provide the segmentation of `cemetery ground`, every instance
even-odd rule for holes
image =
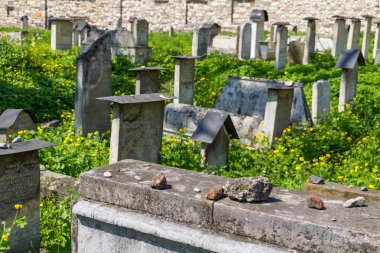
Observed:
[[[316,54],[309,65],[298,65],[288,66],[282,71],[275,71],[273,61],[254,60],[239,60],[234,56],[214,52],[202,61],[196,61],[195,86],[195,106],[212,107],[230,75],[246,76],[282,80],[302,81],[305,85],[305,92],[310,104],[312,84],[320,79],[331,80],[331,113],[322,124],[299,126],[293,125],[285,130],[282,136],[270,147],[257,149],[256,146],[265,146],[266,141],[263,134],[257,134],[253,141],[254,145],[243,145],[232,139],[230,150],[228,166],[218,169],[200,166],[200,144],[193,142],[182,130],[179,136],[164,136],[161,157],[161,164],[229,177],[262,176],[268,177],[276,187],[300,190],[311,175],[317,175],[328,181],[380,190],[380,65],[373,65],[373,59],[359,69],[358,90],[354,111],[337,112],[341,69],[335,67],[336,61],[329,52]],[[102,136],[96,131],[85,136],[74,133],[75,61],[79,54],[79,47],[63,52],[50,50],[48,31],[39,31],[42,36],[41,40],[21,45],[9,43],[3,38],[0,53],[0,80],[1,112],[8,108],[23,108],[32,112],[40,124],[37,131],[20,131],[14,135],[27,139],[39,139],[54,142],[58,146],[40,151],[40,162],[48,170],[77,177],[82,172],[108,164],[110,140],[109,133]],[[70,213],[71,199],[76,196],[70,196],[60,202],[51,197],[41,200],[41,246],[52,252],[64,252],[70,250]],[[164,33],[152,33],[150,37],[150,44],[153,48],[152,60],[146,66],[161,66],[167,69],[160,74],[161,92],[173,94],[174,61],[172,56],[191,54],[191,34],[177,33],[170,38]],[[143,64],[131,64],[126,57],[114,57],[112,61],[112,87],[114,95],[134,94],[135,84],[135,73],[128,70]],[[60,118],[61,124],[55,128],[48,127],[42,123]]]

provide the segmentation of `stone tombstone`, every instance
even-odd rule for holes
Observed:
[[[197,29],[196,28],[193,32],[192,47],[192,56],[197,56],[201,58],[199,59],[203,59],[207,54],[208,46],[208,30],[205,28],[201,27]]]
[[[289,65],[299,64],[303,64],[305,49],[304,51],[305,45],[305,43],[298,41],[290,41],[288,47],[288,61]]]
[[[64,18],[49,18],[49,19],[51,26],[51,49],[56,50],[67,50],[72,48],[72,37],[73,25],[73,21],[72,19]]]
[[[354,49],[352,50],[347,50],[341,54],[336,65],[337,68],[342,68],[341,81],[340,85],[339,100],[339,105],[338,110],[341,111],[345,110],[346,104],[351,103],[356,95],[357,88],[358,72],[359,65],[365,65],[365,61],[360,50],[358,49]],[[353,109],[352,105],[350,109]]]
[[[316,21],[320,19],[318,19],[313,17],[308,17],[303,19],[307,21],[307,26],[305,38],[305,44],[303,58],[303,64],[306,65],[307,65],[310,57],[314,54],[316,41]]]
[[[114,102],[113,107],[113,115],[111,135],[111,142],[109,163],[111,164],[126,159],[135,159],[148,162],[159,163],[162,140],[165,100],[170,100],[174,98],[165,94],[155,93],[145,94],[125,96],[116,96],[99,98],[97,99],[109,102]]]
[[[344,17],[336,15],[332,17],[335,18],[334,30],[333,41],[333,46],[331,52],[333,57],[339,57],[340,53],[344,51],[347,42],[346,39],[346,21]]]
[[[355,18],[351,18],[351,22],[349,31],[348,35],[347,44],[347,49],[349,50],[358,49],[359,47],[360,33],[360,29],[361,23],[360,19]]]
[[[244,23],[240,28],[239,48],[238,53],[238,58],[241,59],[249,59],[251,54],[251,33],[252,35],[251,24],[249,23]]]
[[[0,142],[4,142],[9,141],[11,140],[9,136],[21,130],[35,130],[37,129],[34,117],[31,113],[25,110],[21,109],[7,109],[1,114],[0,119]]]
[[[256,9],[251,12],[250,21],[252,22],[251,27],[252,30],[251,35],[251,39],[250,58],[254,59],[260,57],[260,46],[259,42],[264,40],[264,22],[269,20],[268,18],[268,14],[266,10],[262,10]]]
[[[212,46],[213,38],[219,34],[221,30],[221,26],[216,23],[206,23],[202,25],[202,29],[203,28],[207,29],[207,35],[208,47]]]
[[[275,37],[276,30],[276,26],[274,25],[273,24],[270,28],[269,39],[269,41],[274,42],[276,42]]]
[[[204,165],[204,162],[211,166],[219,167],[227,165],[228,158],[229,142],[229,134],[232,138],[239,139],[237,132],[231,118],[227,112],[221,112],[223,113],[208,111],[191,137],[192,140],[198,141],[202,143],[202,157],[205,157],[205,161],[201,160],[201,165]]]
[[[280,87],[278,88],[270,88],[268,91],[267,103],[266,104],[264,122],[264,130],[265,134],[268,138],[270,143],[273,143],[276,137],[281,137],[284,129],[290,126],[290,118],[291,114],[294,89],[293,87]]]
[[[195,64],[195,60],[199,57],[189,56],[174,56],[175,62],[174,85],[174,96],[177,97],[174,101],[174,103],[190,104],[191,106],[194,102],[194,84]]]
[[[27,225],[22,229],[14,227],[9,238],[11,248],[11,252],[39,252],[40,244],[40,165],[38,157],[38,149],[54,146],[53,143],[40,140],[32,140],[13,144],[11,149],[0,149],[0,221],[5,221],[7,226],[11,226],[16,213],[15,204],[22,204],[23,208],[19,212],[19,216],[25,216],[27,220]]]
[[[87,41],[88,39],[88,33],[91,28],[86,22],[82,23],[79,23],[75,25],[74,24],[73,35],[73,45],[76,46],[81,46],[82,42],[83,41]]]
[[[174,35],[174,29],[171,25],[168,30],[168,36],[171,37]]]
[[[283,22],[278,22],[273,25],[276,25],[277,29],[276,36],[276,43],[275,64],[275,69],[277,70],[281,70],[285,68],[286,67],[287,59],[287,48],[288,34],[288,30],[286,26],[290,24],[289,23]]]
[[[149,34],[149,24],[147,20],[143,19],[134,19],[133,24],[133,35],[136,46],[148,46]]]
[[[376,22],[375,21],[376,27],[375,34],[375,38],[373,52],[374,64],[380,64],[380,21]]]
[[[109,103],[100,100],[96,100],[97,97],[107,96],[111,96],[112,92],[111,82],[112,78],[111,49],[111,37],[110,32],[107,32],[97,40],[77,58],[76,69],[77,73],[76,82],[75,113],[75,131],[80,132],[84,135],[92,132],[99,131],[99,133],[106,133],[110,128],[110,108]]]
[[[330,112],[330,88],[331,86],[329,81],[327,80],[319,80],[313,84],[312,91],[312,119],[314,124],[318,123],[323,121],[325,117],[327,117]]]
[[[364,15],[362,16],[365,20],[365,25],[363,37],[362,46],[362,53],[365,60],[368,60],[368,57],[370,46],[371,31],[372,21],[374,17],[375,16],[368,15]]]
[[[24,30],[28,29],[29,27],[29,22],[28,24],[29,19],[28,16],[25,15],[20,18],[21,22],[21,29]]]
[[[149,67],[141,66],[141,67],[130,69],[131,71],[135,71],[136,73],[136,83],[135,94],[137,95],[142,94],[153,93],[157,93],[159,90],[159,72],[160,70],[164,70],[166,68],[158,67]]]
[[[260,47],[260,55],[262,59],[267,60],[274,60],[275,58],[276,47],[276,43],[274,42],[268,41],[270,42],[262,41],[259,43]]]

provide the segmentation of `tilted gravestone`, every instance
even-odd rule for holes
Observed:
[[[159,163],[162,140],[165,100],[172,100],[174,97],[163,94],[155,93],[145,94],[127,96],[117,96],[97,98],[100,100],[108,102],[114,102],[113,107],[113,115],[111,135],[111,139],[110,156],[109,160],[110,164],[126,159],[135,159],[148,162]]]
[[[307,28],[305,38],[305,44],[303,58],[303,63],[304,65],[308,64],[309,58],[313,55],[315,50],[316,36],[316,20],[320,20],[319,19],[311,17],[306,17],[308,18],[304,18],[304,20],[307,20]]]
[[[268,18],[268,14],[266,10],[260,10],[256,9],[251,12],[250,19],[251,23],[252,21],[251,28],[252,29],[251,36],[252,34],[251,39],[250,58],[252,58],[252,59],[260,57],[260,41],[263,41],[264,37],[264,22],[269,20]]]
[[[238,58],[241,59],[249,59],[251,54],[251,34],[252,32],[250,23],[244,23],[240,28],[239,48],[238,53]]]
[[[365,60],[368,60],[368,56],[370,45],[371,30],[372,22],[374,16],[368,15],[363,15],[363,16],[365,20],[365,28],[363,36],[362,47],[362,53]]]
[[[312,91],[312,115],[313,123],[317,123],[321,122],[327,117],[330,112],[330,82],[327,80],[319,80],[313,84]]]
[[[174,56],[175,62],[174,86],[174,96],[177,97],[174,101],[174,103],[179,103],[190,104],[192,105],[194,101],[194,90],[195,60],[199,57],[189,56]]]
[[[351,18],[351,22],[348,35],[347,42],[347,49],[349,50],[358,49],[359,47],[360,33],[360,29],[361,23],[360,19],[355,18]]]
[[[140,67],[131,69],[129,70],[134,71],[137,73],[136,78],[136,83],[135,94],[137,95],[139,94],[156,93],[159,91],[159,72],[160,70],[164,70],[166,68],[158,67],[148,67],[142,66]]]
[[[287,48],[288,34],[288,30],[286,26],[290,24],[289,23],[283,22],[278,22],[273,25],[276,25],[277,29],[276,34],[276,43],[275,64],[275,69],[277,70],[281,70],[285,68],[287,61]]]
[[[192,56],[199,56],[201,60],[203,58],[207,55],[208,45],[208,30],[205,28],[201,27],[197,29],[196,28],[193,32],[192,47]]]
[[[68,18],[49,18],[49,19],[51,26],[51,49],[56,50],[67,50],[72,48],[72,44],[73,20]]]
[[[380,64],[380,22],[375,22],[376,26],[375,34],[375,38],[373,52],[374,64]]]
[[[34,121],[34,117],[27,111],[22,109],[7,109],[1,114],[0,119],[0,142],[5,142],[10,140],[9,136],[21,130],[35,130],[37,129],[36,124]]]
[[[111,83],[112,75],[111,52],[111,39],[110,32],[107,32],[96,41],[83,53],[77,58],[77,77],[76,86],[75,109],[75,132],[81,132],[85,135],[91,132],[99,131],[99,133],[104,133],[110,129],[110,110],[109,103],[104,101],[96,100],[97,97],[109,96],[112,94]]]
[[[346,22],[345,18],[341,16],[336,15],[332,17],[335,18],[334,32],[333,39],[333,46],[331,52],[333,57],[339,57],[340,53],[344,51],[347,42],[346,39]]]
[[[300,64],[304,63],[303,62],[305,50],[304,51],[305,45],[305,43],[297,41],[290,41],[288,47],[288,61],[289,65]]]
[[[39,252],[40,244],[40,165],[38,157],[38,149],[54,146],[54,144],[49,142],[38,140],[32,140],[13,144],[11,149],[0,149],[0,221],[5,221],[8,228],[11,227],[16,214],[15,204],[20,204],[24,206],[19,212],[19,216],[25,216],[27,220],[27,225],[22,229],[13,226],[12,232],[9,238],[11,248],[11,252]]]

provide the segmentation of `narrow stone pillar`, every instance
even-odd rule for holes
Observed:
[[[368,60],[368,56],[369,52],[370,44],[371,31],[372,21],[374,17],[375,16],[368,15],[364,15],[361,17],[364,17],[365,21],[365,28],[363,36],[362,47],[362,53],[365,60]]]
[[[135,94],[137,95],[139,94],[156,93],[159,91],[159,72],[160,70],[164,70],[166,68],[158,67],[149,67],[141,66],[141,67],[130,69],[132,71],[136,71],[137,75],[136,76],[136,85]]]
[[[174,34],[174,29],[171,25],[169,28],[168,35],[170,37],[172,37]]]
[[[265,134],[268,138],[270,143],[273,143],[276,137],[281,137],[283,130],[289,127],[291,114],[294,91],[294,87],[280,87],[278,88],[272,88],[268,89],[268,94],[266,106],[265,110],[264,123],[264,130]]]
[[[349,31],[347,42],[347,49],[357,49],[359,48],[360,30],[361,23],[360,19],[355,18],[351,18],[350,30]]]
[[[269,41],[272,42],[276,42],[276,37],[275,39],[276,33],[276,26],[274,25],[272,25],[270,29],[269,37]]]
[[[149,34],[149,24],[147,20],[143,19],[134,19],[133,23],[132,24],[132,28],[133,36],[135,43],[136,46],[148,46]]]
[[[327,80],[319,80],[313,84],[312,91],[312,119],[314,124],[320,123],[321,122],[327,117],[330,112],[330,82]]]
[[[145,94],[126,96],[116,96],[100,98],[98,99],[113,102],[113,115],[111,135],[110,155],[109,162],[111,164],[126,159],[133,159],[155,163],[159,163],[162,140],[165,100],[172,100],[174,97],[165,94],[155,93]]]
[[[208,46],[208,29],[201,27],[199,28],[194,30],[193,34],[192,45],[192,56],[197,56],[201,58],[199,59],[203,59],[207,54]]]
[[[238,56],[239,59],[249,59],[251,54],[251,49],[252,40],[251,42],[252,36],[251,37],[252,32],[251,25],[250,23],[246,23],[241,26],[240,27],[240,32]]]
[[[175,62],[174,85],[174,96],[177,97],[174,101],[174,103],[178,103],[187,104],[193,105],[194,101],[194,80],[195,64],[195,60],[199,57],[189,56],[175,56]]]
[[[276,37],[277,38],[276,43],[275,64],[275,69],[277,70],[281,70],[285,68],[287,61],[287,50],[288,30],[286,26],[290,24],[289,23],[281,22],[280,22],[273,24],[277,26],[277,30]]]
[[[259,58],[260,56],[260,50],[259,45],[260,47],[260,41],[263,41],[264,37],[264,22],[269,20],[268,19],[268,15],[266,11],[264,10],[253,10],[250,17],[251,23],[251,39],[250,58],[252,59]]]
[[[24,30],[28,29],[29,28],[28,19],[29,21],[28,16],[24,15],[26,16],[23,16],[20,18],[21,22],[21,29]]]
[[[49,147],[56,145],[54,143],[38,140],[27,141],[11,144],[12,149],[0,149],[0,221],[5,221],[7,227],[11,227],[16,214],[15,204],[23,205],[23,208],[19,210],[19,216],[25,216],[27,220],[27,224],[22,230],[14,226],[9,239],[11,248],[11,252],[35,252],[39,250],[40,246],[40,163],[38,157],[38,149]]]
[[[379,22],[375,22],[376,25],[375,38],[373,52],[374,64],[378,65],[379,63],[380,65],[380,20]]]
[[[333,39],[333,44],[331,52],[333,57],[339,57],[340,53],[344,51],[347,42],[346,39],[346,21],[344,17],[336,15],[332,17],[335,18],[334,32]]]
[[[304,18],[304,20],[307,20],[307,27],[305,39],[305,44],[304,48],[303,61],[302,61],[304,65],[307,65],[310,57],[314,54],[315,49],[316,33],[316,20],[320,20],[319,19],[312,17],[306,17],[308,18]]]
[[[56,18],[50,18],[49,20],[51,24],[51,49],[56,50],[67,50],[72,48],[72,38],[73,24],[72,19]]]

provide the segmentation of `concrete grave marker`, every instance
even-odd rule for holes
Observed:
[[[75,24],[73,31],[73,45],[76,46],[81,46],[82,42],[83,41],[88,40],[88,33],[90,29],[90,26],[86,23],[80,23],[76,25]]]
[[[260,47],[260,55],[262,59],[267,60],[273,60],[275,59],[276,47],[276,43],[274,42],[268,42],[262,41],[259,43]]]
[[[362,53],[365,60],[368,60],[368,56],[370,45],[371,30],[372,22],[374,16],[368,15],[364,15],[361,17],[364,17],[365,21],[365,28],[363,36],[362,47]]]
[[[305,38],[305,44],[303,58],[303,64],[306,65],[308,64],[309,58],[313,55],[315,50],[316,36],[316,20],[320,20],[319,19],[312,17],[308,17],[303,19],[307,21],[307,28]]]
[[[28,16],[25,15],[20,18],[21,22],[21,29],[24,30],[28,29],[29,28],[29,24],[28,23],[29,19]]]
[[[218,167],[222,166],[227,165],[229,145],[229,133],[233,138],[240,139],[237,133],[231,118],[227,112],[221,113],[208,111],[191,137],[191,139],[197,141],[202,142],[202,156],[206,158],[204,162],[209,165]]]
[[[373,50],[374,64],[380,64],[380,21],[376,22],[375,21],[376,26],[375,35],[374,47]]]
[[[281,70],[285,68],[287,61],[287,46],[288,34],[288,30],[286,26],[290,24],[286,22],[278,22],[274,24],[277,28],[276,37],[276,43],[275,64],[275,69],[277,70]]]
[[[133,37],[135,41],[136,46],[148,46],[149,34],[149,24],[147,20],[143,19],[135,19],[133,22]]]
[[[331,52],[333,57],[339,57],[340,53],[344,51],[347,42],[346,39],[346,21],[344,17],[336,15],[332,17],[335,18],[334,32],[333,39],[333,46]]]
[[[342,73],[341,78],[339,98],[339,106],[338,110],[341,111],[345,110],[346,104],[350,103],[356,95],[357,88],[358,70],[358,65],[365,65],[365,61],[360,50],[358,48],[353,50],[347,50],[341,54],[336,65],[337,68],[342,68]],[[352,110],[352,105],[351,108]]]
[[[205,28],[207,31],[207,45],[209,48],[212,44],[213,40],[213,38],[219,34],[221,30],[221,26],[216,23],[206,23],[202,25],[202,28]]]
[[[19,216],[26,216],[27,224],[23,229],[13,228],[12,232],[9,238],[11,248],[11,252],[39,252],[40,244],[40,165],[38,157],[38,149],[54,146],[54,143],[38,140],[31,140],[12,144],[12,149],[0,149],[0,221],[5,221],[7,226],[11,226],[16,213],[15,204],[22,204],[23,208],[19,212]]]
[[[1,114],[0,119],[0,142],[3,142],[10,141],[9,135],[16,133],[21,130],[35,130],[37,129],[36,124],[34,121],[34,117],[27,111],[22,109],[7,109]]]
[[[250,58],[254,59],[260,57],[260,41],[264,41],[264,22],[269,20],[268,18],[268,14],[266,10],[260,10],[256,9],[251,12],[251,14],[250,19],[252,24],[251,25],[251,39]]]
[[[156,93],[159,91],[159,72],[160,70],[164,70],[166,68],[158,67],[149,67],[141,66],[141,67],[130,69],[131,71],[135,71],[137,75],[136,76],[136,85],[135,94],[137,95],[139,94]]]
[[[175,62],[174,85],[174,95],[178,99],[174,99],[174,103],[179,103],[188,104],[192,105],[194,101],[194,78],[195,70],[194,68],[195,64],[195,60],[199,57],[189,56],[174,56]]]
[[[197,29],[196,28],[193,32],[192,47],[192,56],[197,56],[201,58],[199,59],[203,59],[207,54],[208,46],[208,30],[205,28],[201,27]]]
[[[251,54],[251,36],[252,32],[251,25],[250,23],[244,23],[240,28],[239,48],[238,53],[238,58],[241,59],[249,59]]]
[[[288,61],[289,65],[300,64],[302,64],[304,59],[305,49],[305,43],[297,41],[291,41],[290,43],[289,41],[288,52]]]
[[[159,163],[162,140],[165,100],[170,100],[174,98],[165,94],[155,93],[145,94],[126,96],[115,96],[99,98],[97,99],[106,101],[113,102],[113,115],[111,135],[111,139],[110,156],[109,160],[110,164],[126,159],[135,159],[148,162]]]
[[[72,48],[72,40],[73,24],[73,20],[68,18],[49,18],[49,19],[51,26],[51,49],[56,50],[67,50]]]
[[[323,121],[325,117],[327,117],[330,112],[330,82],[327,80],[319,80],[313,84],[312,91],[312,117],[313,121],[315,124]]]
[[[360,19],[355,18],[351,18],[351,22],[348,36],[347,43],[347,49],[350,50],[357,49],[359,48],[360,30],[361,23]]]
[[[77,58],[77,77],[76,86],[75,109],[75,131],[86,135],[91,132],[99,131],[99,133],[104,133],[110,129],[110,110],[109,103],[95,99],[98,97],[109,96],[112,94],[111,80],[112,82],[111,45],[111,37],[110,32],[107,32],[97,40],[83,53]]]

